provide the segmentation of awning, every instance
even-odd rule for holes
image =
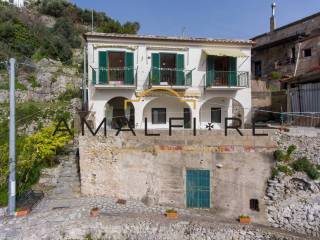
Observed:
[[[238,49],[205,49],[203,50],[207,55],[214,56],[221,56],[238,57],[246,57],[246,56],[243,52]]]

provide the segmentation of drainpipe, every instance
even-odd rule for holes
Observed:
[[[300,57],[301,43],[302,42],[299,42],[298,47],[298,51],[297,58],[295,66],[294,74],[293,77],[297,76],[296,75],[299,62]]]

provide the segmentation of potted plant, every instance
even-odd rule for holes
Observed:
[[[97,217],[99,213],[99,208],[95,207],[96,208],[92,208],[90,212],[90,216],[93,217]]]
[[[23,217],[28,215],[29,211],[29,209],[25,208],[17,208],[16,211],[15,216],[18,217]]]
[[[250,217],[245,215],[240,215],[239,218],[240,223],[245,224],[249,224],[251,221]]]
[[[177,218],[177,211],[173,209],[170,209],[166,210],[165,216],[168,218],[175,219]]]

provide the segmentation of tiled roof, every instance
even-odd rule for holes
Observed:
[[[113,38],[120,39],[141,40],[148,40],[169,41],[185,42],[204,43],[226,43],[226,44],[230,43],[231,44],[252,45],[255,43],[254,42],[250,40],[230,39],[222,39],[206,38],[184,37],[167,36],[147,35],[122,34],[110,33],[105,33],[89,32],[84,34],[85,40],[89,37]]]

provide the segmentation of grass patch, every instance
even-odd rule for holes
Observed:
[[[27,80],[31,85],[31,86],[33,89],[41,86],[37,81],[35,76],[33,75],[29,75],[27,79]]]

